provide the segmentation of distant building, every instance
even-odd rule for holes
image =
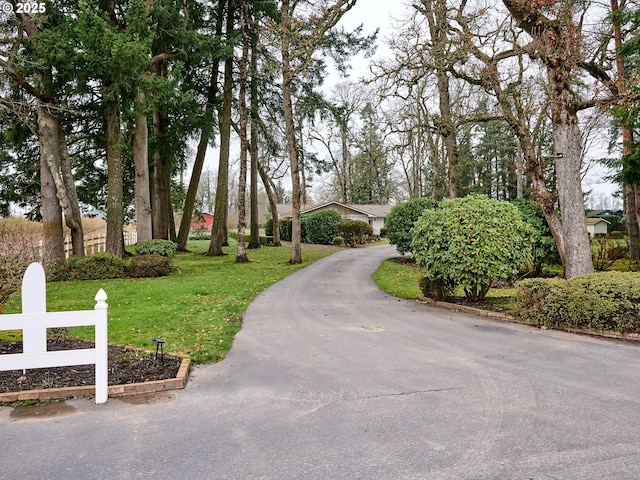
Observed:
[[[193,217],[190,229],[192,233],[199,230],[204,230],[207,232],[211,232],[214,219],[214,215],[207,213],[202,213],[202,220],[195,220],[198,218],[195,216]]]
[[[602,218],[591,218],[586,218],[587,230],[589,234],[590,238],[592,238],[597,235],[607,235],[610,222]]]
[[[384,227],[385,218],[393,207],[390,205],[368,204],[363,205],[349,204],[344,204],[333,201],[317,205],[307,206],[301,209],[301,214],[308,214],[324,210],[333,210],[338,212],[344,220],[360,220],[369,224],[372,228],[375,235],[380,234],[380,229]],[[279,205],[278,210],[281,217],[288,218],[292,218],[292,209],[290,205]]]

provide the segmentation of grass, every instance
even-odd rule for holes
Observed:
[[[423,295],[418,284],[421,277],[421,273],[414,263],[401,258],[385,260],[373,275],[373,279],[382,290],[389,294],[400,298],[409,299],[416,299]],[[513,308],[513,301],[518,289],[506,287],[508,288],[494,288],[490,289],[485,300],[473,305],[479,308],[483,308],[496,311],[507,311]],[[465,295],[460,287],[455,293],[455,301],[463,301]]]
[[[63,311],[93,309],[95,295],[101,287],[108,294],[109,314],[109,343],[146,349],[154,349],[153,337],[164,337],[166,353],[189,354],[195,363],[209,363],[221,360],[231,347],[235,335],[241,326],[242,314],[252,300],[265,288],[297,270],[333,252],[331,248],[306,250],[303,246],[303,265],[292,265],[288,263],[291,253],[287,247],[265,247],[247,252],[251,263],[235,264],[235,242],[230,240],[231,246],[224,249],[227,255],[220,257],[207,257],[203,255],[210,242],[202,240],[188,243],[189,253],[177,253],[173,264],[182,272],[165,277],[142,279],[122,279],[91,281],[57,282],[47,284],[47,310],[52,311]],[[93,327],[80,327],[70,330],[71,337],[93,338]],[[4,313],[20,312],[21,300],[16,295],[5,306]]]

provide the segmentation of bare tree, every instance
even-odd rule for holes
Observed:
[[[300,154],[297,142],[292,95],[292,84],[308,67],[314,54],[330,29],[335,27],[345,13],[355,5],[356,0],[317,1],[311,2],[283,0],[281,4],[281,18],[278,33],[281,43],[282,67],[282,89],[288,151],[289,155],[292,185],[292,254],[289,262],[293,264],[302,263],[300,214],[300,204],[302,194],[300,172]],[[311,12],[305,16],[299,12]]]

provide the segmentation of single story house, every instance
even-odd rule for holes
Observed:
[[[592,238],[597,235],[607,235],[608,231],[608,226],[611,223],[603,218],[591,217],[586,218],[587,230],[589,234],[590,238]]]
[[[391,205],[368,204],[364,205],[344,204],[334,201],[311,206],[303,206],[301,209],[301,214],[309,214],[324,210],[333,210],[338,212],[344,220],[360,220],[368,223],[372,228],[374,234],[379,235],[380,229],[384,227],[385,218],[392,208]],[[278,207],[281,217],[288,218],[292,218],[291,205]]]

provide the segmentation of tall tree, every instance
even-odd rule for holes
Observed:
[[[311,2],[283,0],[281,4],[281,17],[278,31],[281,43],[282,77],[282,90],[288,152],[290,161],[292,188],[292,253],[289,262],[293,264],[302,263],[300,212],[302,192],[301,187],[299,146],[296,139],[296,130],[292,94],[292,87],[295,80],[304,72],[311,62],[313,56],[330,29],[334,28],[345,13],[355,5],[356,0],[344,0]],[[302,11],[311,12],[302,17]]]
[[[177,238],[178,247],[179,251],[185,251],[194,210],[203,167],[208,146],[213,134],[216,121],[215,114],[218,103],[218,81],[220,61],[217,56],[213,60],[210,68],[209,83],[205,98],[206,105],[202,120],[203,125],[201,131],[185,201],[179,232]],[[224,15],[226,0],[219,0],[217,7],[215,33],[216,39],[220,39],[222,35]],[[233,54],[226,52],[220,44],[217,50],[226,55]]]
[[[449,199],[458,197],[460,189],[460,176],[459,155],[456,134],[456,127],[452,111],[452,105],[449,68],[451,61],[449,49],[450,42],[448,38],[449,23],[447,19],[447,0],[422,0],[419,4],[413,4],[415,8],[426,17],[430,33],[431,40],[430,51],[433,63],[431,67],[435,74],[437,81],[438,100],[440,116],[437,120],[437,127],[444,140],[448,161],[449,183]]]
[[[42,14],[17,13],[15,17],[16,23],[10,27],[4,44],[8,46],[0,55],[0,67],[13,84],[27,95],[35,98],[37,103],[36,122],[27,119],[27,125],[39,137],[41,165],[41,193],[43,205],[42,214],[44,224],[45,262],[55,258],[64,259],[62,225],[58,226],[64,211],[64,219],[71,232],[74,256],[84,256],[84,241],[79,204],[67,144],[66,134],[61,122],[62,102],[62,89],[71,79],[69,70],[50,49],[53,44],[57,44],[61,51],[65,50],[64,35],[67,25],[65,18],[59,14],[46,23]],[[21,121],[29,117],[20,116]],[[6,106],[11,104],[2,102]]]
[[[233,55],[228,55],[225,62],[222,108],[219,114],[220,143],[214,220],[209,248],[207,252],[208,256],[219,256],[224,255],[223,246],[228,245],[227,233],[228,211],[228,202],[229,164],[232,118],[233,74]],[[229,45],[233,45],[234,40],[235,10],[235,0],[227,0],[225,36]]]
[[[526,0],[503,0],[504,4],[512,15],[519,27],[526,31],[535,40],[529,49],[530,55],[539,58],[545,64],[549,86],[549,96],[557,183],[558,199],[562,216],[562,234],[564,241],[565,276],[569,278],[593,272],[589,237],[587,233],[580,173],[582,157],[582,139],[578,119],[578,111],[583,108],[582,101],[576,93],[574,86],[575,71],[582,59],[581,48],[582,46],[580,24],[573,19],[576,14],[574,2],[568,0],[553,2],[554,9],[549,12],[552,16],[548,16],[544,7]]]
[[[250,0],[242,0],[240,7],[240,25],[242,37],[242,52],[239,64],[239,96],[238,100],[239,110],[240,161],[240,168],[238,186],[238,218],[237,229],[238,237],[236,263],[245,263],[249,261],[246,251],[245,231],[246,225],[246,191],[247,169],[247,156],[249,151],[248,132],[247,86],[248,82],[247,73],[251,40],[249,28]]]

